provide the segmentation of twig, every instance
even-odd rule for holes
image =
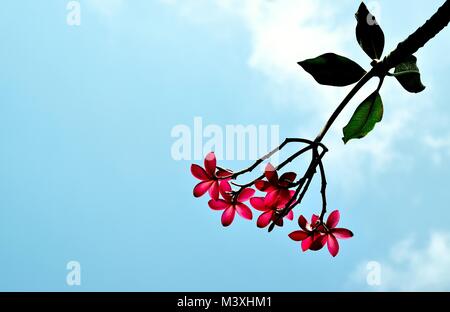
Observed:
[[[325,173],[324,165],[323,164],[322,159],[320,159],[319,164],[319,169],[321,177],[321,191],[320,191],[322,199],[322,210],[319,219],[322,224],[325,215],[327,211],[327,202],[326,193],[327,181]]]

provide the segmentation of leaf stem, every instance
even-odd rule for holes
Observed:
[[[351,100],[358,92],[371,78],[375,77],[376,69],[375,65],[371,70],[364,75],[348,94],[335,110],[326,123],[324,127],[321,131],[316,137],[315,142],[320,143],[323,139],[337,118]]]

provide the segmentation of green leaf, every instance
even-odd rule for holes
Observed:
[[[344,135],[343,140],[345,144],[352,139],[359,139],[364,137],[370,132],[374,129],[375,125],[382,120],[383,114],[383,105],[382,100],[378,92],[374,92],[365,100],[360,104],[354,113],[349,122],[344,128],[343,131]]]
[[[425,88],[421,81],[420,72],[417,66],[417,58],[413,55],[411,55],[402,63],[397,66],[396,67],[393,75],[405,89],[409,92],[414,93],[418,93],[424,90]]]
[[[361,3],[357,13],[355,15],[357,21],[356,32],[356,37],[359,44],[364,51],[370,58],[375,59],[380,59],[384,50],[385,40],[384,34],[375,17],[370,12],[365,4]]]
[[[298,63],[303,69],[313,76],[313,77],[319,84],[334,86],[346,86],[355,83],[361,79],[366,72],[363,68],[353,61],[345,57],[332,53],[327,53],[312,59],[308,59]]]

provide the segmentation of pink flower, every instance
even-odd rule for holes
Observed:
[[[277,213],[284,209],[289,199],[283,199],[272,197],[267,200],[266,201],[267,195],[266,198],[262,197],[254,197],[250,199],[251,206],[257,210],[263,212],[259,217],[257,221],[257,226],[260,228],[264,228],[270,224],[270,222],[275,221],[277,218]],[[289,220],[293,220],[294,215],[292,209],[285,217]],[[278,219],[276,223],[279,226],[283,226],[283,218]],[[291,190],[289,198],[292,197],[295,192]]]
[[[353,233],[349,230],[344,228],[336,228],[340,218],[340,214],[338,210],[334,210],[329,216],[325,224],[320,224],[319,218],[317,215],[313,215],[311,223],[308,223],[304,217],[300,215],[299,224],[302,230],[293,232],[288,235],[293,241],[301,241],[302,251],[310,250],[319,250],[323,248],[326,243],[331,256],[335,257],[339,251],[339,244],[337,239],[347,239],[353,237]]]
[[[287,202],[291,196],[289,188],[296,178],[296,174],[293,172],[289,172],[282,174],[280,178],[275,168],[269,163],[268,163],[265,169],[265,173],[264,174],[267,180],[259,180],[255,182],[255,187],[259,190],[267,193],[266,198],[268,203],[277,201],[278,200]]]
[[[304,252],[308,250],[308,249],[313,250],[320,250],[323,246],[325,242],[322,238],[323,235],[318,231],[316,227],[318,226],[319,222],[319,217],[314,214],[311,219],[311,223],[308,223],[305,217],[302,215],[299,217],[298,222],[299,225],[302,230],[292,232],[289,235],[290,238],[295,241],[301,241],[301,247]]]
[[[222,170],[217,170],[216,163],[216,158],[214,153],[210,152],[205,158],[204,163],[205,169],[195,164],[191,164],[191,171],[192,175],[202,181],[194,187],[193,193],[195,197],[200,197],[204,195],[208,191],[211,198],[217,200],[219,197],[219,178],[223,178],[228,176],[232,173]]]
[[[339,222],[340,218],[340,214],[338,210],[334,210],[329,216],[325,225],[322,230],[324,231],[324,236],[326,237],[326,241],[329,252],[334,258],[338,254],[339,250],[339,244],[337,239],[347,239],[353,237],[353,233],[349,230],[344,228],[335,228]]]
[[[224,199],[211,199],[208,203],[209,207],[214,210],[224,210],[221,220],[223,226],[229,226],[233,222],[236,212],[243,218],[251,221],[253,217],[252,212],[248,206],[243,203],[249,199],[255,194],[255,190],[248,188],[242,189],[238,194],[234,194],[228,181],[220,181],[220,193]]]

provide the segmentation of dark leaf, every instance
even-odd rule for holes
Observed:
[[[374,92],[369,97],[360,104],[354,113],[349,122],[344,128],[343,131],[344,135],[343,140],[345,144],[352,139],[357,139],[365,137],[366,135],[374,129],[376,123],[381,122],[383,115],[383,105],[382,100],[378,92]]]
[[[303,69],[313,76],[314,79],[319,83],[324,85],[339,86],[346,86],[355,83],[361,79],[366,72],[363,68],[353,61],[347,58],[331,53],[327,53],[315,58],[306,60],[298,63]]]
[[[394,75],[403,87],[409,92],[414,93],[418,93],[424,90],[425,88],[421,81],[420,72],[417,66],[417,59],[414,55],[410,55],[404,62],[395,67]]]
[[[364,51],[370,58],[375,59],[380,59],[382,55],[385,43],[385,39],[384,34],[381,28],[378,24],[375,17],[369,11],[365,4],[362,2],[355,16],[357,20],[356,33],[357,40],[359,44]]]

